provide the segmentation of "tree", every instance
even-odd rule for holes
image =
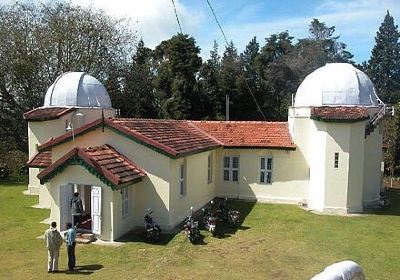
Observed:
[[[158,116],[157,108],[152,83],[154,78],[154,74],[152,70],[152,50],[144,46],[142,38],[138,43],[136,52],[133,56],[131,65],[128,71],[122,74],[125,78],[125,86],[122,91],[117,91],[119,94],[112,100],[115,108],[120,108],[122,117],[131,117],[154,118]]]
[[[267,38],[265,44],[262,48],[259,56],[257,60],[260,75],[262,79],[261,84],[263,95],[263,100],[262,109],[265,114],[267,119],[274,120],[282,120],[287,118],[287,108],[290,104],[291,94],[294,93],[298,85],[298,81],[297,76],[291,67],[291,61],[286,58],[291,56],[296,49],[292,43],[293,37],[289,35],[288,31],[279,33],[274,34]]]
[[[216,41],[214,41],[213,50],[210,51],[210,57],[202,66],[200,70],[199,76],[200,92],[201,103],[204,108],[205,113],[202,118],[209,119],[224,119],[223,104],[224,104],[225,96],[223,96],[220,86],[221,57],[218,53],[218,45]]]
[[[32,4],[23,4],[17,3],[0,7],[0,55],[2,62],[0,66],[0,140],[3,145],[23,151],[27,151],[27,130],[26,123],[22,119],[23,113],[31,109],[42,105],[46,90],[59,74],[69,71],[84,71],[98,78],[103,82],[108,80],[112,73],[118,73],[126,66],[127,62],[133,51],[134,33],[128,30],[129,23],[123,20],[119,20],[106,16],[103,12],[89,8],[84,8],[63,2],[56,2],[38,5]]]
[[[239,94],[238,98],[240,101],[241,106],[238,108],[236,113],[240,116],[242,120],[254,120],[263,119],[263,112],[260,112],[261,108],[259,104],[262,104],[263,100],[263,93],[261,90],[261,78],[258,71],[257,66],[257,59],[260,53],[260,48],[258,43],[256,37],[253,37],[247,45],[244,51],[240,55],[241,74],[239,77]]]
[[[375,38],[376,43],[372,51],[371,57],[368,64],[368,73],[377,90],[380,97],[384,102],[397,103],[400,97],[400,44],[399,40],[400,36],[397,25],[394,24],[394,20],[388,11],[379,29]]]
[[[385,120],[383,124],[384,126],[383,143],[386,144],[386,149],[384,154],[385,170],[392,177],[395,175],[399,176],[400,170],[400,115],[396,113],[394,117],[389,118]],[[397,103],[394,107],[395,112],[399,112],[400,108],[400,103]]]
[[[199,55],[200,49],[196,44],[193,37],[179,33],[168,40],[162,42],[156,48],[154,54],[155,61],[157,66],[155,70],[157,74],[154,84],[155,85],[157,97],[161,103],[160,116],[164,118],[172,118],[177,119],[192,118],[196,119],[201,117],[202,112],[197,85],[196,76],[202,64],[202,61]]]
[[[239,57],[236,48],[232,41],[225,49],[222,59],[221,64],[220,81],[220,85],[222,96],[229,96],[230,115],[228,119],[236,120],[240,120],[241,116],[238,114],[240,109],[241,103],[239,92],[238,82],[238,78],[241,73]],[[222,107],[226,110],[226,109],[225,105]]]
[[[310,38],[323,50],[324,50],[327,55],[328,62],[343,62],[350,63],[353,56],[350,52],[346,50],[347,45],[343,43],[338,41],[341,36],[332,36],[335,32],[335,26],[328,27],[324,22],[320,22],[319,20],[314,18],[309,27],[309,32],[311,36]]]

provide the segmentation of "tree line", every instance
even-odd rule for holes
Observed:
[[[292,96],[306,75],[329,62],[346,62],[354,64],[353,57],[336,33],[335,27],[315,19],[309,24],[309,35],[305,38],[295,38],[286,31],[273,34],[260,41],[254,36],[240,53],[233,42],[221,47],[215,42],[208,59],[202,60],[200,49],[194,38],[187,34],[178,33],[152,49],[146,47],[144,41],[136,36],[135,27],[129,20],[110,17],[100,10],[78,6],[62,1],[43,4],[24,4],[17,2],[0,7],[0,154],[5,155],[13,149],[27,153],[27,124],[22,119],[23,112],[42,106],[46,90],[59,74],[69,71],[84,71],[97,78],[104,84],[111,96],[113,107],[120,110],[122,117],[225,120],[226,96],[229,96],[230,120],[287,120],[287,108],[291,103]],[[367,72],[376,86],[379,96],[385,101],[397,103],[400,95],[399,68],[400,59],[398,31],[393,19],[388,12],[376,37],[376,43],[369,61],[357,66]]]

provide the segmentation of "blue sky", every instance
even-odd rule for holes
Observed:
[[[336,26],[336,35],[341,35],[340,40],[348,45],[348,49],[354,54],[356,62],[361,62],[369,58],[371,50],[374,44],[374,38],[387,10],[395,17],[395,23],[400,24],[400,0],[302,0],[210,0],[228,39],[233,41],[241,52],[253,36],[257,36],[261,46],[264,42],[266,37],[277,32],[288,30],[290,34],[296,38],[303,38],[308,36],[308,25],[314,17],[330,26]],[[90,5],[104,10],[111,15],[129,17],[138,31],[138,36],[142,37],[147,45],[151,47],[158,45],[161,41],[169,38],[176,33],[178,29],[171,0],[70,0],[74,3],[82,5]],[[219,43],[221,52],[225,44],[222,36],[214,20],[206,0],[174,0],[184,33],[188,33],[195,38],[202,51],[202,56],[207,57],[212,47],[214,39]]]

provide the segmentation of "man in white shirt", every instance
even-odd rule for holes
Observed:
[[[58,265],[59,253],[60,247],[62,243],[62,238],[60,233],[57,229],[57,225],[56,222],[52,222],[51,225],[50,229],[46,230],[45,233],[45,241],[48,252],[48,273],[52,272],[54,273],[58,272]]]

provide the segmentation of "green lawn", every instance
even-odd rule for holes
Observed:
[[[48,275],[46,271],[46,261],[47,255],[43,240],[36,239],[48,226],[38,223],[49,215],[48,211],[29,207],[37,203],[37,197],[22,195],[25,186],[9,184],[0,186],[0,279],[76,279],[80,278],[101,279],[283,279],[309,279],[329,264],[346,259],[354,260],[362,265],[368,279],[399,279],[400,271],[400,216],[396,215],[397,211],[357,217],[343,217],[316,215],[305,211],[295,206],[236,202],[232,205],[244,213],[248,213],[240,229],[235,232],[226,231],[220,238],[213,238],[205,231],[204,245],[192,245],[179,233],[163,245],[151,245],[139,241],[135,242],[130,241],[118,248],[95,245],[78,245],[77,250],[78,265],[83,266],[81,270],[74,274],[63,273]],[[66,251],[63,245],[60,261],[60,269],[66,269]]]

